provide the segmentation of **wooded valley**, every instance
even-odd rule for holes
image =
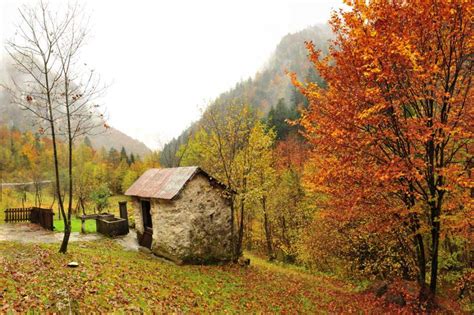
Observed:
[[[91,275],[94,264],[100,264],[101,241],[73,244],[69,251],[65,240],[58,255],[51,245],[14,244],[0,240],[0,312],[37,310],[46,311],[63,310],[92,311],[95,305],[91,298],[97,293],[99,311],[191,312],[338,313],[465,313],[474,312],[473,157],[474,108],[472,91],[473,5],[470,1],[348,1],[346,9],[333,13],[328,25],[316,25],[284,37],[265,66],[253,77],[243,81],[208,104],[197,121],[157,151],[145,150],[140,145],[108,147],[92,142],[96,128],[108,129],[103,116],[87,103],[78,101],[98,86],[77,83],[77,88],[69,86],[69,61],[61,52],[75,53],[67,36],[71,23],[81,22],[73,12],[59,25],[23,14],[24,21],[54,28],[49,52],[61,66],[50,66],[40,43],[27,49],[17,42],[7,43],[14,64],[36,80],[39,87],[5,85],[0,108],[12,109],[38,123],[34,128],[18,119],[12,124],[6,114],[0,121],[0,182],[31,184],[1,186],[0,220],[6,208],[37,206],[50,208],[62,218],[65,234],[70,233],[74,216],[117,211],[116,200],[131,201],[122,195],[149,169],[198,166],[224,187],[228,195],[231,214],[233,261],[221,266],[171,266],[147,253],[120,253],[121,247],[109,239],[105,254],[130,283],[115,291],[111,282],[102,286]],[[45,275],[40,275],[38,297],[24,275],[36,269],[46,271],[50,262],[57,278],[63,278],[74,306],[54,304],[58,294],[45,289]],[[72,258],[84,261],[85,272],[70,275],[61,268]],[[13,272],[15,262],[22,263],[22,255],[30,257],[25,260],[27,271]],[[129,204],[130,227],[138,218]],[[140,272],[154,271],[146,276],[147,286],[140,282]],[[88,292],[80,292],[72,279],[84,284]],[[146,287],[157,295],[135,294]],[[35,302],[19,302],[23,293]],[[56,85],[48,87],[47,72]],[[154,275],[165,284],[156,285]],[[115,278],[109,269],[101,272]],[[94,128],[83,122],[94,121]],[[111,293],[110,304],[104,295]]]

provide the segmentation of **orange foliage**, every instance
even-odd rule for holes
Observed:
[[[429,235],[431,270],[431,292],[435,293],[436,287],[439,242],[445,232],[472,237],[473,202],[469,192],[474,186],[474,182],[469,173],[474,126],[471,82],[472,76],[473,35],[471,18],[474,10],[472,1],[348,1],[353,10],[334,15],[331,22],[336,38],[328,57],[322,58],[311,42],[307,44],[310,60],[329,86],[326,90],[313,83],[303,84],[293,76],[293,82],[310,101],[309,109],[303,113],[300,123],[305,128],[305,136],[313,146],[310,170],[307,177],[308,188],[329,197],[320,201],[328,210],[323,215],[339,223],[358,221],[365,230],[371,232],[386,232],[397,226],[403,226],[414,236]],[[424,283],[427,260],[423,257],[427,251],[420,236],[413,254],[418,260],[420,283]]]
[[[275,149],[276,163],[276,168],[280,170],[284,170],[290,168],[296,170],[302,170],[305,161],[306,161],[308,153],[307,145],[303,141],[299,140],[297,136],[291,133],[287,138],[282,141],[278,142],[278,143]]]

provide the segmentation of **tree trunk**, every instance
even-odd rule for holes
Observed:
[[[65,253],[67,252],[68,244],[71,232],[71,226],[72,225],[68,224],[66,225],[65,226],[64,235],[59,252],[61,253]]]
[[[243,241],[244,233],[244,215],[245,201],[247,182],[245,177],[244,176],[243,182],[242,197],[240,211],[240,221],[239,225],[238,238],[236,251],[237,253],[237,257],[241,256],[243,251],[242,250]]]
[[[59,161],[57,147],[55,128],[53,111],[52,106],[50,93],[48,90],[47,96],[48,102],[48,106],[50,121],[51,134],[53,147],[53,155],[55,175],[56,187],[56,193],[58,196],[58,204],[60,215],[62,215],[66,230],[67,223],[66,218],[63,201],[61,194],[61,188],[59,174]],[[46,86],[49,86],[48,80],[48,76],[46,74]],[[66,253],[62,251],[63,246],[61,246],[60,253]],[[47,72],[47,69],[44,70]],[[67,249],[67,243],[66,246]]]
[[[67,218],[66,215],[64,221],[65,225],[65,229],[62,244],[59,252],[66,253],[67,251],[68,243],[71,230],[71,218],[73,195],[73,179],[72,175],[73,145],[73,140],[71,126],[71,118],[69,98],[69,79],[67,75],[65,75],[65,95],[66,115],[67,121],[68,143],[68,182],[69,180]]]
[[[419,274],[418,281],[421,287],[424,288],[426,284],[426,262],[424,244],[422,236],[418,233],[415,236],[415,243],[417,255],[417,259],[419,271]]]
[[[80,207],[81,205],[83,215],[86,215],[84,201],[84,197],[81,197],[79,203],[80,201]]]
[[[267,197],[263,196],[261,202],[262,202],[262,206],[264,217],[264,225],[266,240],[267,249],[267,253],[269,260],[274,260],[275,258],[273,250],[271,234],[270,225],[268,218],[268,216],[266,206],[266,198]]]
[[[440,226],[438,210],[436,208],[435,212],[436,211],[432,225],[432,229],[431,234],[432,238],[431,271],[430,290],[433,296],[435,295],[437,286],[438,264],[439,243],[440,233]]]
[[[242,255],[242,249],[244,230],[244,208],[245,198],[243,198],[241,202],[240,213],[240,219],[238,235],[237,247],[236,249],[237,255],[238,257]]]
[[[426,256],[425,252],[423,236],[419,233],[420,227],[420,221],[417,213],[413,212],[410,215],[409,227],[414,234],[414,241],[416,253],[416,259],[419,271],[418,277],[418,281],[421,288],[423,294],[426,284]],[[409,193],[404,200],[404,201],[410,211],[415,205],[416,201],[414,191],[414,187],[412,183],[410,183],[409,188],[410,188]]]
[[[61,188],[59,174],[59,161],[57,147],[56,135],[55,128],[55,124],[51,94],[49,79],[49,70],[47,66],[47,61],[44,61],[45,85],[47,88],[46,92],[49,117],[49,122],[51,130],[51,136],[53,147],[53,155],[55,175],[56,187],[56,193],[58,196],[58,200],[59,210],[65,219],[64,205],[61,194]],[[66,221],[64,221],[66,229]]]

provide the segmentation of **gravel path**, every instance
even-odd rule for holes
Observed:
[[[14,241],[28,243],[60,243],[63,237],[62,233],[50,231],[46,230],[35,224],[25,223],[7,223],[3,224],[0,224],[0,241]],[[114,238],[115,241],[121,245],[127,250],[133,250],[137,251],[139,247],[137,242],[136,231],[132,229],[129,234],[124,236]],[[104,236],[95,233],[91,234],[82,234],[78,232],[72,232],[70,238],[70,242],[87,241],[92,241],[104,239]]]

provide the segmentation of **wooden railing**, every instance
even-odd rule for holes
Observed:
[[[5,209],[5,222],[29,222],[33,223],[38,224],[44,228],[50,230],[54,230],[53,219],[54,214],[51,209],[47,209],[35,207],[30,207],[28,208],[13,208]]]
[[[5,209],[5,222],[30,222],[31,220],[31,216],[32,208],[8,208],[10,209]]]

